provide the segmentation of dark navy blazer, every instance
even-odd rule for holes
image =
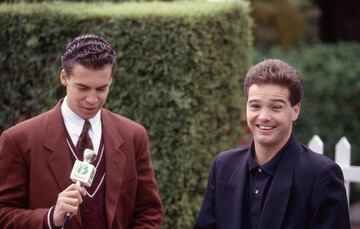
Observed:
[[[264,203],[261,217],[259,221],[258,229],[350,229],[350,224],[346,194],[343,182],[343,176],[341,168],[326,156],[315,153],[300,143],[292,136],[283,157],[279,163]],[[248,229],[243,226],[246,219],[242,219],[243,213],[243,197],[245,187],[247,164],[250,153],[249,148],[242,149],[238,148],[221,153],[214,159],[209,177],[207,188],[201,209],[194,228],[199,229]]]

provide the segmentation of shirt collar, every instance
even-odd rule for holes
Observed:
[[[71,109],[68,105],[67,102],[67,97],[66,95],[61,105],[61,110],[64,120],[65,123],[71,123],[72,126],[76,126],[79,134],[81,133],[85,120],[79,116],[74,112]],[[93,129],[97,127],[101,124],[101,110],[99,110],[92,118],[88,119],[91,124],[91,129]]]
[[[248,159],[248,167],[250,172],[254,170],[255,169],[260,168],[267,173],[273,176],[275,173],[277,166],[283,155],[289,146],[289,145],[294,144],[295,138],[293,135],[292,133],[291,135],[287,142],[275,155],[272,159],[263,165],[261,166],[255,161],[254,157],[255,149],[254,144],[253,142],[249,148],[249,151],[251,156]]]

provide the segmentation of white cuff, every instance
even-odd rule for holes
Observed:
[[[48,212],[47,215],[47,220],[48,228],[51,229],[52,229],[50,218],[51,216],[51,212],[54,207],[51,207]]]

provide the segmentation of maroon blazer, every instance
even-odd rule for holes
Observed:
[[[71,184],[70,175],[73,164],[66,140],[66,133],[60,109],[60,102],[53,109],[21,123],[3,132],[0,138],[0,228],[43,228],[43,221],[50,207],[55,205],[59,193]],[[148,137],[144,127],[124,117],[113,113],[103,108],[101,112],[101,116],[105,149],[105,163],[106,167],[105,184],[105,202],[107,222],[110,229],[141,228],[160,228],[163,218],[162,204],[159,196],[152,166],[149,156]],[[76,229],[82,228],[80,213],[68,222],[68,228]]]

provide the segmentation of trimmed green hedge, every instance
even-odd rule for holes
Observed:
[[[60,70],[59,59],[67,42],[72,38],[82,33],[95,33],[103,36],[113,44],[118,53],[118,66],[106,106],[112,110],[129,117],[144,125],[149,130],[152,157],[166,212],[165,228],[191,228],[200,207],[211,161],[217,152],[235,146],[241,134],[239,114],[241,110],[242,78],[250,64],[251,42],[249,10],[247,3],[239,1],[222,3],[195,2],[102,4],[66,3],[0,5],[0,74],[1,78],[0,95],[0,131],[22,120],[35,115],[52,107],[65,94],[58,78]]]
[[[351,145],[353,165],[360,165],[360,143],[359,139],[360,127],[360,65],[357,63],[360,58],[360,43],[342,43],[335,45],[318,45],[288,52],[284,52],[278,49],[273,49],[270,53],[262,54],[258,53],[256,60],[261,60],[266,57],[267,58],[274,57],[284,59],[294,66],[299,72],[303,80],[305,89],[300,118],[295,128],[295,131],[298,137],[303,143],[307,144],[313,135],[317,134],[324,142],[325,152],[329,157],[334,158],[335,145],[343,135],[346,137]],[[360,195],[360,184],[356,184],[356,188],[352,190],[351,199],[359,199]]]

